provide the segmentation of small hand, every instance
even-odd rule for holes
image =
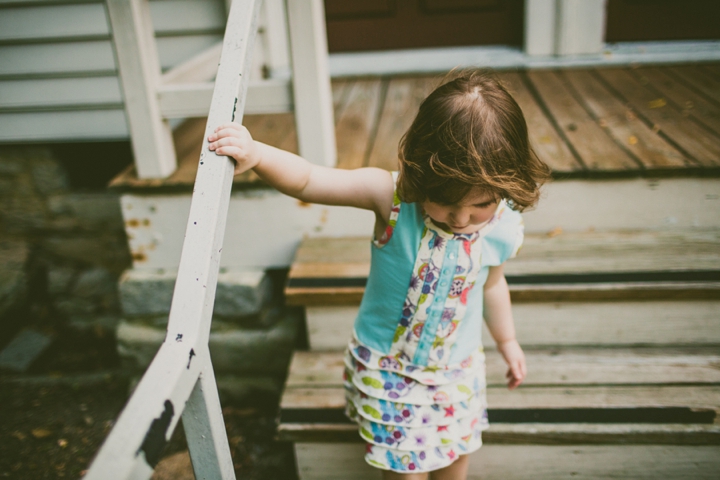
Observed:
[[[498,344],[498,349],[508,365],[508,370],[506,374],[506,377],[508,381],[508,388],[511,390],[520,385],[523,381],[527,374],[525,358],[524,354],[517,340],[513,339]]]
[[[217,155],[228,156],[234,159],[236,163],[235,171],[235,175],[242,173],[256,166],[261,160],[258,148],[247,128],[237,123],[230,123],[219,126],[208,138],[209,145],[208,146],[209,150],[214,151]]]

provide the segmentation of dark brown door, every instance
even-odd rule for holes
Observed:
[[[606,42],[634,41],[687,40],[720,39],[720,0],[609,0],[607,7],[607,19]]]
[[[495,44],[520,46],[523,40],[523,22],[524,0],[325,0],[329,51],[334,52],[401,49],[455,46],[486,45]]]

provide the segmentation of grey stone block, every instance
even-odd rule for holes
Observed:
[[[110,294],[114,294],[117,290],[117,281],[114,275],[105,269],[101,268],[93,268],[81,272],[72,291],[73,295],[83,298],[90,298]]]
[[[29,250],[26,242],[18,241],[0,240],[0,319],[6,313],[19,306],[25,301],[27,293],[27,274],[25,269],[28,262],[29,254]]]
[[[169,314],[177,270],[147,270],[131,269],[124,272],[119,282],[120,296],[123,313],[127,316],[165,315]],[[271,281],[263,270],[229,270],[219,274],[214,309],[214,314],[221,316],[241,316],[257,314],[271,297]]]
[[[0,369],[10,370],[16,372],[25,372],[40,355],[52,342],[52,338],[42,333],[30,330],[22,330],[0,353]]]
[[[111,271],[122,271],[130,262],[128,247],[123,233],[119,235],[114,232],[100,232],[96,234],[89,232],[82,232],[71,236],[65,235],[50,235],[40,241],[40,247],[42,251],[53,256],[62,261],[74,261],[86,264],[101,266]]]
[[[114,335],[120,321],[120,317],[112,315],[72,315],[68,320],[68,327],[76,331],[83,332],[91,332],[101,336]]]
[[[283,375],[286,371],[299,329],[301,318],[295,311],[288,314],[274,326],[268,329],[244,329],[231,324],[214,321],[211,330],[209,344],[213,365],[215,372],[235,374],[244,373],[258,375]],[[123,319],[118,325],[117,332],[118,352],[128,368],[145,369],[149,365],[165,338],[167,328],[158,321],[150,322]]]
[[[31,172],[36,189],[41,193],[45,195],[60,191],[67,189],[69,185],[65,170],[61,167],[57,161],[53,159],[51,154],[48,150],[42,149],[34,149],[25,153],[32,158],[32,168]]]
[[[110,193],[74,193],[70,194],[51,195],[48,199],[48,209],[55,218],[54,224],[69,227],[77,227],[89,229],[114,228],[118,230],[123,230],[123,222],[119,199],[117,195]]]
[[[52,266],[47,269],[47,277],[48,293],[51,295],[57,295],[69,292],[70,288],[73,283],[77,272],[74,268],[64,267]]]

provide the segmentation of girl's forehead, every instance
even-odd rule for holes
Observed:
[[[497,200],[496,196],[494,193],[484,189],[478,188],[474,188],[458,203],[461,205],[473,205],[487,202]]]

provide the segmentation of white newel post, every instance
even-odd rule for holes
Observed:
[[[556,55],[599,54],[604,47],[605,27],[605,0],[558,0],[559,6],[556,21]]]
[[[553,55],[555,52],[555,31],[556,9],[556,0],[525,0],[525,24],[524,47],[526,55],[541,56]]]
[[[324,6],[322,0],[287,0],[287,6],[292,64],[295,115],[299,149],[301,156],[314,163],[331,167],[336,165],[336,148],[330,79],[328,67],[328,57]]]
[[[601,52],[604,46],[606,10],[606,0],[525,0],[525,36],[524,45],[525,53],[532,56],[597,54]]]
[[[119,74],[124,96],[125,107],[137,172],[139,178],[164,178],[176,170],[176,158],[171,129],[167,121],[162,117],[158,101],[157,94],[161,74],[150,14],[148,0],[107,0],[107,6],[112,29]]]

